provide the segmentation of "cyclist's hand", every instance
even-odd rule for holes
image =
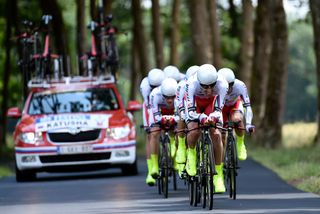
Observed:
[[[249,133],[254,133],[255,131],[255,126],[250,124],[247,124],[246,127],[246,131]]]
[[[222,117],[222,113],[220,111],[216,111],[212,113],[210,113],[209,118],[211,122],[211,123],[215,124],[219,123],[217,124],[222,124],[222,120],[221,122]]]
[[[202,124],[207,124],[208,122],[208,116],[205,114],[203,113],[199,115],[199,122]]]
[[[163,116],[161,120],[161,124],[165,126],[171,126],[175,124],[176,122],[175,123],[175,118],[173,117],[169,117]]]

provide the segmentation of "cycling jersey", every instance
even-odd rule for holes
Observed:
[[[245,107],[245,112],[246,124],[251,124],[252,120],[252,110],[250,105],[250,101],[246,85],[241,80],[235,79],[234,84],[229,90],[226,96],[225,97],[225,106],[223,112],[229,114],[230,112],[231,111],[238,110],[243,113],[242,109],[240,105],[242,100],[243,104],[243,107]]]
[[[195,78],[190,78],[187,82],[185,87],[186,99],[186,106],[188,110],[188,120],[197,120],[200,112],[204,113],[208,116],[213,110],[218,111],[222,110],[224,104],[224,100],[228,90],[228,83],[224,78],[219,75],[215,85],[211,91],[211,94],[207,95],[204,93],[204,89],[200,85],[199,81]],[[215,101],[215,106],[214,104]],[[221,120],[222,122],[222,117]]]
[[[149,117],[150,113],[149,111],[150,107],[149,96],[152,90],[151,86],[150,85],[147,77],[145,77],[141,82],[140,87],[140,91],[144,101],[143,106],[143,126],[146,127],[144,128],[149,127]]]
[[[161,87],[159,86],[152,90],[151,94],[150,95],[150,101],[151,107],[149,119],[149,124],[152,125],[161,121],[162,117],[162,115],[174,115],[175,113],[174,108],[175,110],[175,106],[168,106],[167,102],[166,101],[161,92]]]

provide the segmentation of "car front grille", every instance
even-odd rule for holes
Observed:
[[[48,137],[51,142],[58,143],[82,142],[89,141],[94,141],[98,139],[100,135],[100,130],[92,130],[88,131],[82,131],[76,134],[66,133],[67,132],[59,133],[48,133]]]
[[[40,156],[40,161],[43,163],[51,163],[64,162],[91,161],[102,160],[106,160],[110,159],[111,153],[112,152],[104,152],[102,153],[97,153],[83,154],[79,154],[61,155],[52,155]]]

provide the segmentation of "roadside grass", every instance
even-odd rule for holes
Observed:
[[[14,170],[12,167],[13,157],[13,140],[12,135],[7,134],[7,144],[3,149],[3,151],[0,158],[0,178],[12,175]]]
[[[320,145],[313,146],[312,143],[316,135],[317,123],[294,123],[284,125],[282,130],[283,132],[283,143],[282,147],[275,150],[258,147],[250,147],[248,154],[255,160],[277,173],[285,181],[301,190],[318,194],[320,194]]]

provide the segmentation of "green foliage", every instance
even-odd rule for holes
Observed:
[[[317,104],[316,99],[317,90],[316,81],[316,67],[313,45],[313,38],[312,25],[300,21],[298,22],[293,22],[289,29],[289,53],[290,59],[288,69],[288,80],[286,96],[286,104],[284,118],[285,116],[285,121],[315,121]]]

